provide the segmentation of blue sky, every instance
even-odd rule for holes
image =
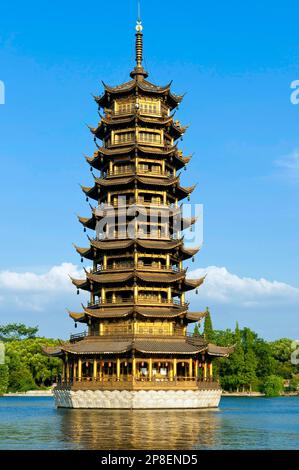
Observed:
[[[267,338],[289,336],[299,340],[299,280],[298,275],[299,191],[299,107],[290,103],[291,82],[299,78],[298,2],[240,1],[220,2],[188,1],[185,9],[179,1],[166,2],[142,0],[144,33],[145,63],[153,82],[164,84],[173,79],[173,91],[187,94],[177,114],[180,120],[191,125],[181,144],[186,154],[196,152],[182,181],[188,185],[199,182],[191,202],[204,204],[204,246],[189,271],[208,272],[207,283],[198,296],[190,296],[192,308],[198,310],[210,304],[216,328],[233,327],[236,321],[251,327]],[[118,84],[126,80],[134,64],[134,29],[136,18],[136,1],[125,1],[80,3],[48,1],[42,3],[4,0],[1,4],[0,27],[0,78],[6,87],[6,104],[0,106],[0,123],[1,193],[0,322],[19,321],[29,324],[39,324],[42,334],[63,337],[74,329],[65,312],[65,306],[78,310],[84,297],[75,295],[75,289],[68,283],[67,272],[78,272],[79,260],[71,244],[86,245],[85,236],[75,214],[87,215],[88,208],[78,183],[89,185],[91,178],[82,154],[93,153],[93,140],[85,124],[95,125],[99,117],[91,94],[101,93],[101,79],[110,84]]]

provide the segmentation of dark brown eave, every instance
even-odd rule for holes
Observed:
[[[200,247],[192,248],[188,248],[184,247],[182,240],[174,241],[143,240],[113,240],[99,241],[92,239],[88,236],[91,246],[92,247],[87,248],[79,247],[74,244],[74,246],[79,255],[85,258],[90,260],[94,260],[97,255],[97,251],[116,250],[121,250],[126,249],[132,247],[133,249],[135,243],[141,248],[148,250],[160,251],[177,249],[179,250],[183,260],[189,259],[194,256],[199,251]]]
[[[102,82],[104,87],[104,91],[103,95],[99,96],[94,96],[95,100],[100,107],[104,108],[110,105],[111,101],[110,97],[114,99],[120,96],[131,94],[137,90],[142,93],[152,95],[165,96],[171,109],[175,109],[182,100],[183,96],[173,94],[170,90],[171,82],[163,87],[155,85],[148,81],[144,79],[135,79],[135,75],[140,75],[140,73],[136,69],[136,74],[134,73],[134,77],[133,79],[118,86],[113,87]],[[146,78],[147,73],[144,71],[141,72]]]
[[[134,315],[138,315],[144,318],[169,319],[172,319],[180,317],[187,317],[187,311],[186,307],[143,307],[134,305],[136,306],[121,307],[117,306],[109,306],[93,308],[83,306],[84,312],[78,313],[69,311],[69,315],[75,322],[86,323],[90,317],[97,319],[119,319],[133,316]]]
[[[179,201],[190,195],[195,189],[196,185],[188,187],[184,187],[180,186],[179,181],[179,177],[165,179],[154,176],[144,177],[134,175],[129,177],[123,176],[115,178],[100,178],[94,177],[95,181],[95,185],[93,187],[89,187],[81,186],[82,191],[84,192],[86,196],[91,198],[95,200],[99,199],[100,194],[105,194],[105,190],[114,186],[119,186],[117,187],[126,186],[138,182],[142,185],[146,186],[167,187],[173,186],[175,189],[173,196],[178,198]]]
[[[93,336],[76,343],[65,343],[52,351],[48,348],[47,354],[56,356],[68,353],[76,355],[121,354],[134,350],[135,352],[153,354],[164,354],[169,355],[173,354],[184,355],[193,355],[207,350],[207,343],[203,340],[195,343],[191,342],[186,338],[162,337],[164,338],[143,337],[133,337],[127,338],[123,337],[123,339],[116,338],[98,337],[95,340]]]
[[[234,351],[234,347],[232,346],[228,347],[224,347],[218,346],[212,343],[209,343],[207,352],[209,356],[222,357],[227,357]]]
[[[171,157],[176,168],[178,170],[182,168],[188,164],[191,159],[191,156],[184,157],[178,150],[176,146],[172,146],[168,149],[153,148],[140,145],[141,144],[135,144],[128,147],[122,147],[115,149],[110,149],[103,147],[99,147],[92,157],[85,157],[87,162],[95,169],[100,170],[107,166],[107,159],[114,158],[118,156],[124,155],[129,156],[136,153],[146,155],[148,156],[153,155],[155,158],[160,157],[171,156]]]

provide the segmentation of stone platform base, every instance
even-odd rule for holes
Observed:
[[[218,407],[221,396],[221,389],[215,390],[192,390],[182,391],[184,390],[159,391],[153,390],[141,391],[97,390],[93,391],[89,390],[84,391],[60,390],[54,390],[56,406],[60,408],[87,408],[110,409],[184,409],[214,408]]]

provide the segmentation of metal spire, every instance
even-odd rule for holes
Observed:
[[[136,27],[136,33],[135,46],[136,54],[135,58],[136,62],[136,65],[134,69],[131,73],[131,77],[138,79],[136,80],[141,80],[149,75],[147,73],[143,68],[142,64],[143,58],[143,28],[140,15],[140,0],[138,0],[137,4],[138,10],[137,14],[138,12]]]

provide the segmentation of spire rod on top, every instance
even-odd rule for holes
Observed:
[[[136,38],[135,45],[136,55],[135,59],[136,61],[136,65],[134,69],[131,73],[131,77],[135,78],[135,76],[138,81],[139,80],[148,76],[147,72],[143,69],[142,63],[143,57],[143,28],[140,16],[140,0],[138,0],[138,15],[136,27]]]

